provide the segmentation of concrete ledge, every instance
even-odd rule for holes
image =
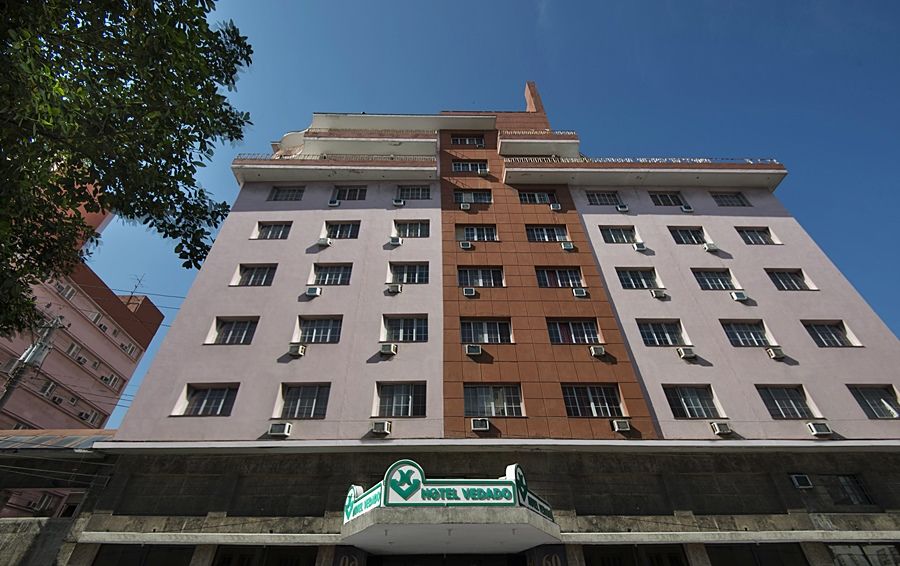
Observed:
[[[895,542],[900,540],[900,531],[840,531],[806,530],[804,531],[730,531],[708,532],[685,531],[608,533],[561,533],[561,541],[566,544],[650,544],[735,543],[823,542],[831,543],[844,542]]]
[[[108,532],[86,531],[79,534],[77,538],[77,543],[122,544],[162,544],[185,545],[251,545],[296,546],[332,545],[340,544],[342,536],[338,534],[281,534],[259,533],[168,533]]]

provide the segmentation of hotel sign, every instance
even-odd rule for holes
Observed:
[[[359,486],[353,485],[348,492],[344,509],[344,524],[378,507],[445,507],[468,506],[495,507],[525,507],[553,521],[552,510],[548,503],[530,491],[522,468],[516,464],[507,466],[505,476],[498,479],[468,480],[444,479],[428,479],[419,465],[411,460],[399,460],[389,467],[382,481],[365,491]]]

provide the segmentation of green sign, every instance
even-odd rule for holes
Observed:
[[[365,492],[360,486],[351,486],[346,499],[344,511],[344,523],[348,522],[376,507],[445,507],[456,506],[525,507],[553,521],[552,510],[548,503],[529,491],[524,472],[520,466],[513,464],[507,467],[505,476],[498,479],[470,480],[428,479],[419,465],[411,460],[399,460],[389,467],[383,480]]]

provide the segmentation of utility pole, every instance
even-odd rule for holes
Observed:
[[[51,321],[41,327],[37,338],[15,362],[8,373],[8,378],[0,400],[0,412],[18,385],[27,367],[36,368],[40,366],[52,347],[51,339],[56,329],[64,326],[62,316],[57,316]]]

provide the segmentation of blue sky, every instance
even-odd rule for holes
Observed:
[[[790,170],[776,194],[892,330],[900,332],[900,311],[893,291],[900,276],[900,253],[890,252],[900,206],[900,181],[891,168],[900,157],[900,2],[760,1],[563,2],[537,1],[371,2],[365,1],[253,2],[221,1],[213,20],[233,19],[254,47],[253,65],[244,71],[230,100],[253,119],[241,144],[221,147],[199,178],[220,200],[233,201],[238,189],[228,166],[237,152],[263,152],[286,131],[306,128],[313,112],[430,113],[445,109],[523,109],[524,81],[536,80],[553,127],[579,131],[584,153],[591,156],[661,156],[776,157]],[[90,264],[113,289],[132,289],[134,277],[144,275],[140,291],[183,297],[196,273],[180,267],[171,243],[137,225],[115,221],[107,228]],[[116,427],[166,331],[163,326],[107,426]],[[181,300],[155,296],[170,323]]]

